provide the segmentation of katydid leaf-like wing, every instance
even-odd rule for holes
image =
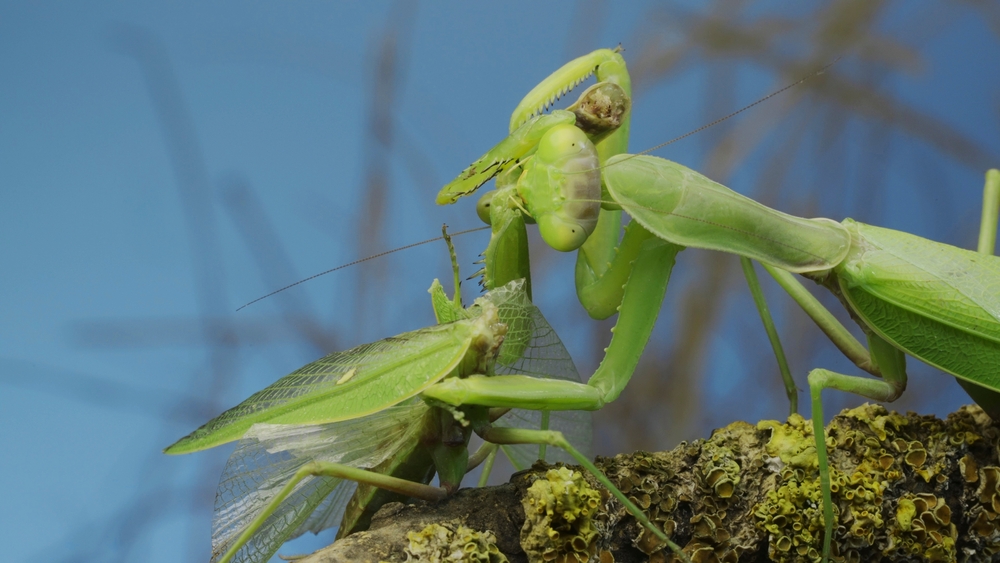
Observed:
[[[500,320],[509,327],[494,370],[499,375],[519,374],[535,377],[567,380],[580,383],[581,378],[568,352],[553,329],[536,306],[527,298],[523,280],[517,280],[487,294],[487,298],[497,305]],[[593,438],[591,413],[586,411],[549,411],[548,429],[561,431],[570,443],[590,458]],[[495,423],[499,426],[529,429],[542,429],[542,411],[513,409]],[[539,445],[502,445],[504,451],[518,470],[528,468],[539,456]],[[545,460],[577,463],[562,449],[548,448]]]
[[[302,466],[313,461],[330,462],[368,469],[396,456],[405,456],[407,450],[416,446],[423,425],[422,419],[431,409],[417,397],[404,402],[365,417],[324,424],[289,425],[257,424],[248,431],[230,457],[222,475],[217,493],[212,539],[212,563],[221,557]],[[268,561],[284,542],[308,531],[316,532],[338,525],[357,483],[328,476],[310,476],[299,482],[293,491],[264,522],[231,561],[241,563],[262,563]]]
[[[317,424],[352,419],[372,414],[414,396],[446,376],[458,366],[469,347],[473,332],[473,321],[460,321],[443,325],[436,325],[326,356],[293,372],[253,395],[237,406],[226,411],[165,450],[169,454],[182,454],[205,449],[238,439],[253,425],[259,423],[284,424]]]

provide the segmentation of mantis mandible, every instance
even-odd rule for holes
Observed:
[[[578,413],[534,416],[517,410],[504,420],[508,408],[490,409],[488,405],[456,404],[452,406],[432,400],[427,394],[450,377],[499,378],[521,390],[520,406],[536,410],[553,380],[579,381],[579,374],[555,333],[527,297],[525,281],[517,279],[489,293],[464,310],[458,290],[450,301],[436,279],[429,292],[440,324],[327,356],[292,373],[212,420],[165,450],[169,454],[190,453],[240,439],[220,480],[213,531],[213,562],[266,562],[284,541],[308,531],[316,532],[340,524],[339,537],[366,528],[374,512],[385,502],[411,497],[437,501],[456,490],[465,474],[502,446],[515,465],[535,460],[534,452],[525,452],[523,444],[552,445],[569,453],[568,459],[588,467],[642,522],[643,514],[558,430],[547,430],[550,422],[577,442],[590,443],[589,414],[582,420]],[[473,430],[489,443],[470,457],[467,444]],[[563,404],[543,403],[551,410],[574,410],[573,397]],[[447,234],[450,249],[458,288],[458,267]],[[436,471],[441,486],[427,485]]]
[[[824,525],[822,559],[829,559],[834,518],[822,414],[821,391],[829,387],[885,402],[896,400],[906,386],[905,355],[910,355],[957,377],[970,396],[996,419],[1000,409],[1000,260],[992,254],[996,236],[1000,171],[988,171],[979,252],[968,251],[908,234],[855,222],[797,218],[766,207],[676,163],[646,155],[626,155],[631,93],[625,62],[617,50],[603,49],[567,63],[528,93],[512,115],[509,135],[439,192],[438,204],[452,203],[496,176],[497,189],[484,195],[477,206],[478,215],[493,226],[493,236],[484,257],[483,277],[488,287],[521,271],[528,256],[504,252],[524,235],[524,222],[537,222],[542,239],[558,251],[578,250],[575,285],[581,303],[594,319],[620,313],[610,348],[589,384],[599,392],[583,408],[597,408],[619,395],[632,373],[641,348],[626,351],[615,342],[627,339],[645,344],[660,307],[675,255],[687,246],[739,255],[765,325],[769,323],[750,260],[759,261],[850,360],[879,380],[813,369],[808,376],[823,500]],[[829,289],[845,306],[867,337],[867,350],[812,296],[793,274],[800,274]],[[451,379],[446,385],[465,402],[500,404],[505,391],[486,382]],[[533,117],[592,73],[598,80],[569,109]],[[779,346],[775,346],[791,400],[795,395]],[[632,217],[620,239],[622,210]]]

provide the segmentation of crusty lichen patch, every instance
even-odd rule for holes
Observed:
[[[943,421],[931,416],[893,414],[879,406],[866,405],[837,415],[825,434],[830,454],[837,519],[833,541],[835,561],[878,562],[954,561],[964,563],[1000,560],[1000,426],[994,425],[978,407],[964,407]],[[597,465],[698,563],[721,561],[817,561],[823,533],[821,499],[810,423],[798,416],[785,423],[768,421],[756,426],[737,422],[713,433],[712,438],[681,444],[671,452],[626,454],[598,460]],[[602,563],[663,562],[678,559],[630,516],[616,499],[598,487],[600,497],[585,495],[599,506],[590,518],[594,540],[575,552]],[[521,506],[525,491],[539,479],[551,483],[545,470],[520,473],[507,487],[509,495],[492,494],[470,503],[440,522],[453,522],[457,513],[478,521],[488,511],[495,526],[507,522],[507,530],[521,529],[527,511],[529,520],[540,522],[550,513],[546,502],[532,504],[526,512]],[[334,545],[367,544],[376,555],[363,560],[402,560],[403,547],[382,549],[391,542],[405,542],[406,532],[388,528],[356,534]],[[435,505],[399,507],[393,522],[403,525],[402,513],[414,513],[414,525],[404,530],[422,529]],[[509,556],[517,553],[519,533],[511,532],[499,543]],[[540,496],[552,504],[552,517],[558,514],[556,496],[550,491]],[[479,499],[471,490],[439,505],[458,505],[463,496]],[[332,560],[354,561],[364,559],[353,555]],[[538,545],[550,543],[552,538],[545,532]],[[562,505],[582,505],[577,500]],[[597,482],[587,474],[591,487]]]
[[[841,412],[827,429],[835,519],[833,550],[834,561],[981,561],[1000,556],[1000,433],[977,407],[963,408],[944,421],[934,417],[892,413],[875,404]],[[763,421],[755,428],[740,422],[716,431],[710,439],[681,445],[671,452],[652,454],[642,452],[599,462],[609,477],[695,561],[738,561],[745,554],[764,553],[775,562],[803,562],[820,561],[824,530],[823,509],[812,423],[795,414],[787,422]],[[660,541],[632,521],[632,546],[656,561],[676,560]],[[597,515],[599,523],[631,519],[613,499],[607,504],[613,516]]]
[[[547,470],[544,480],[539,478],[528,489],[522,503],[525,514],[525,522],[521,532],[521,545],[531,562],[586,563],[596,551],[597,531],[593,522],[593,517],[601,501],[601,495],[583,477],[581,473],[565,467]]]
[[[985,423],[979,408],[965,408],[951,415],[947,423],[931,416],[893,414],[881,406],[869,404],[840,413],[827,428],[826,442],[830,453],[831,483],[835,520],[833,544],[834,560],[853,562],[881,560],[934,562],[972,560],[998,552],[997,512],[987,494],[976,498],[970,485],[994,467],[976,471],[976,459],[987,459],[995,466],[998,431]],[[794,415],[784,426],[768,420],[758,426],[772,433],[766,449],[781,477],[777,487],[754,511],[759,527],[768,533],[768,553],[773,561],[819,561],[823,537],[823,525],[820,489],[809,423]],[[958,498],[965,499],[983,527],[959,532],[952,515],[962,508]],[[987,440],[993,444],[993,451],[983,448]]]
[[[678,446],[673,452],[649,454],[642,452],[628,456],[617,456],[611,460],[599,460],[611,478],[633,502],[646,511],[651,520],[676,542],[695,563],[720,562],[734,563],[759,542],[759,532],[744,514],[760,500],[764,488],[760,480],[767,475],[763,470],[762,441],[752,427],[745,423],[735,423],[715,432],[711,439]],[[676,560],[676,556],[650,532],[635,524],[631,542],[635,548],[650,556],[651,561]],[[618,517],[631,518],[614,502],[617,507]]]
[[[491,531],[480,532],[461,525],[455,527],[434,523],[429,525],[419,532],[409,532],[407,536],[409,543],[406,552],[408,562],[433,563],[507,563],[507,559],[496,546],[496,538]]]

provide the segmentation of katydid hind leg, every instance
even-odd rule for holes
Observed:
[[[585,456],[574,448],[565,438],[561,432],[555,431],[532,430],[508,428],[488,427],[477,429],[477,433],[485,440],[500,444],[517,444],[521,443],[544,444],[562,449],[570,454],[576,461],[596,478],[641,524],[663,542],[685,563],[691,563],[690,559],[684,551],[663,532],[657,525],[653,523],[639,507],[634,503],[616,486]]]
[[[444,489],[361,469],[335,463],[314,461],[302,466],[277,494],[269,500],[267,505],[247,526],[216,563],[226,563],[244,547],[265,524],[270,516],[274,513],[286,498],[293,493],[304,479],[311,477],[331,477],[351,480],[359,483],[372,485],[390,491],[410,497],[433,501],[441,500],[448,494]]]

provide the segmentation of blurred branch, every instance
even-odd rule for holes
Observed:
[[[134,413],[186,425],[193,424],[212,409],[211,403],[196,396],[164,389],[155,389],[101,378],[87,374],[19,360],[0,358],[0,384],[39,391],[54,396],[61,396],[103,408]],[[186,411],[179,411],[175,405],[186,405]]]

